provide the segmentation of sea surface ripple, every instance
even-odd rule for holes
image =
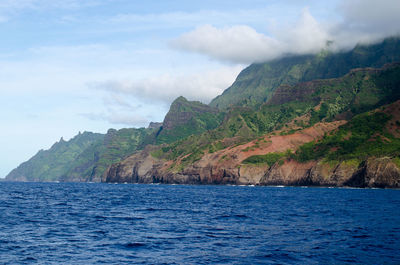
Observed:
[[[194,264],[400,264],[400,190],[255,187],[223,186],[140,185],[67,183],[14,183],[0,182],[0,264]]]

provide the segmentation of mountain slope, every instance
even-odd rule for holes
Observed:
[[[111,129],[105,134],[95,134],[90,132],[86,132],[78,135],[68,141],[61,140],[53,145],[49,150],[41,151],[12,171],[6,176],[6,180],[39,181],[100,181],[100,178],[108,166],[121,160],[136,151],[139,145],[147,135],[149,135],[154,130],[141,128],[142,129],[123,129],[119,130]]]
[[[87,148],[99,141],[102,141],[104,135],[90,132],[85,132],[79,134],[70,140],[65,142],[61,137],[61,140],[53,145],[49,150],[42,150],[26,162],[23,163],[15,169],[10,172],[6,177],[7,180],[36,181],[52,181],[57,180],[67,171],[82,152]]]
[[[213,130],[207,131],[202,134],[186,138],[159,149],[154,155],[158,158],[170,159],[175,160],[182,156],[186,157],[180,165],[187,165],[197,160],[207,152],[214,152],[236,144],[240,144],[276,130],[283,130],[279,133],[288,133],[311,126],[320,121],[330,121],[350,118],[356,114],[373,109],[384,104],[390,103],[400,98],[400,64],[390,64],[381,69],[375,69],[369,68],[353,70],[343,77],[331,79],[310,81],[292,86],[282,86],[277,89],[271,99],[256,110],[250,108],[236,107],[229,112],[220,126]]]
[[[84,150],[76,159],[72,164],[69,170],[65,172],[59,180],[64,181],[99,181],[102,175],[108,166],[119,161],[138,150],[139,146],[146,137],[151,134],[154,130],[150,129],[139,128],[139,129],[130,128],[128,129],[119,129],[121,130],[110,129],[101,141],[95,143]]]
[[[196,101],[189,101],[185,98],[181,96],[176,99],[171,105],[169,111],[166,115],[160,129],[145,142],[145,144],[154,144],[171,143],[187,137],[191,135],[196,135],[215,128],[220,125],[223,117],[223,113],[221,113],[215,108],[209,107],[209,106]]]
[[[381,43],[370,45],[358,45],[352,51],[337,53],[322,52],[317,55],[293,56],[274,60],[270,62],[257,64],[252,64],[241,72],[234,83],[219,96],[212,100],[209,106],[225,109],[233,105],[248,106],[253,107],[267,101],[272,95],[276,88],[282,85],[293,85],[299,82],[303,82],[318,79],[323,79],[340,77],[347,73],[352,69],[357,68],[370,67],[379,68],[388,63],[400,61],[400,38],[387,38]]]
[[[400,170],[394,163],[398,154],[398,141],[400,126],[398,111],[400,102],[392,103],[400,98],[400,64],[391,64],[379,69],[366,68],[353,70],[341,78],[311,81],[291,86],[282,86],[276,90],[271,99],[258,110],[239,108],[234,109],[226,116],[222,125],[214,130],[161,147],[150,147],[112,166],[105,172],[104,180],[111,182],[150,182],[173,183],[244,184],[283,185],[356,185],[351,179],[357,170],[364,171],[372,170],[369,166],[379,167],[381,162],[373,157],[388,156],[389,161],[383,162],[391,166],[390,176],[386,176],[385,170],[380,177],[388,177],[388,182],[371,182],[365,186],[378,186],[383,183],[387,186],[396,187],[400,184]],[[324,142],[328,133],[334,132],[339,125],[343,143],[338,142],[334,145],[325,144],[322,155],[305,159],[304,151],[309,155],[320,154],[319,147],[314,141],[320,139]],[[332,162],[340,171],[326,171],[325,167],[319,168],[321,161],[327,158],[331,151],[338,154]],[[377,118],[370,113],[356,114],[372,110],[387,103],[391,103],[385,115],[380,109],[376,110]],[[368,141],[376,134],[381,134],[385,137],[370,146]],[[366,154],[353,168],[351,160],[362,152]],[[381,130],[389,121],[390,114],[395,118],[390,121],[391,131]],[[362,135],[354,124],[361,124],[366,127],[360,130],[368,134]],[[346,170],[346,174],[335,181],[335,176]],[[349,125],[345,125],[345,119],[351,119]],[[384,146],[381,141],[389,141]],[[366,175],[356,177],[363,179]],[[311,168],[314,175],[310,176]],[[347,153],[342,152],[342,146]],[[367,143],[365,148],[362,143]]]
[[[316,155],[321,150],[332,151],[323,144],[307,142],[320,139],[355,116],[400,99],[400,64],[391,62],[400,60],[400,38],[390,38],[379,44],[368,46],[358,46],[349,52],[334,54],[325,52],[315,56],[297,56],[284,58],[268,63],[251,65],[241,73],[234,84],[209,105],[179,97],[172,103],[163,123],[154,123],[147,129],[133,129],[109,130],[107,134],[76,148],[72,140],[68,142],[62,141],[61,149],[56,145],[47,151],[43,151],[10,173],[7,180],[54,181],[94,181],[131,182],[204,183],[238,183],[269,184],[281,181],[292,166],[300,170],[294,178],[283,183],[305,183],[304,176],[312,177],[306,172],[333,154],[327,152],[318,157],[304,158],[303,151]],[[346,163],[342,167],[348,168],[347,159],[342,152],[333,163]],[[395,142],[397,126],[385,139]],[[394,153],[368,153],[364,162],[376,154],[394,156]],[[342,150],[342,144],[337,141],[334,150]],[[327,179],[338,172],[329,171]],[[377,129],[373,127],[372,131],[381,134]],[[363,136],[364,142],[371,139]],[[384,149],[391,150],[386,144]],[[352,140],[351,135],[344,135]],[[329,182],[319,181],[324,185]],[[390,121],[396,125],[398,121]]]
[[[210,184],[293,185],[340,186],[369,187],[387,187],[400,188],[400,160],[399,156],[400,130],[400,124],[392,121],[398,121],[400,116],[400,100],[383,108],[358,115],[348,122],[344,121],[322,122],[288,135],[278,135],[271,133],[255,140],[239,146],[234,145],[212,153],[206,153],[196,161],[182,168],[171,167],[173,161],[157,158],[152,155],[152,147],[147,149],[111,166],[106,172],[104,177],[107,182],[152,183]],[[304,146],[314,146],[313,152],[318,152],[318,145],[326,142],[328,138],[333,138],[338,140],[326,154],[334,153],[342,149],[335,149],[343,143],[347,154],[359,155],[360,147],[346,144],[351,138],[347,139],[343,131],[354,133],[354,137],[358,139],[361,130],[361,135],[376,142],[366,143],[361,149],[365,150],[364,146],[373,146],[372,151],[356,159],[352,156],[337,157],[333,160],[324,155],[308,160],[300,160]],[[381,139],[379,143],[374,132],[381,132]],[[387,140],[383,148],[379,148],[381,142]],[[364,125],[360,127],[360,119]],[[338,139],[338,135],[345,136]]]

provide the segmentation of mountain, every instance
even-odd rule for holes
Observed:
[[[108,166],[119,161],[128,156],[140,148],[140,145],[144,139],[154,131],[153,129],[146,129],[142,128],[136,129],[132,128],[126,129],[127,128],[118,130],[109,129],[102,140],[96,142],[84,150],[75,160],[67,171],[57,180],[64,181],[100,181],[101,177]]]
[[[59,142],[56,142],[48,151],[41,150],[34,156],[26,162],[23,163],[9,173],[6,177],[7,180],[32,181],[51,181],[58,180],[70,167],[84,150],[104,138],[104,135],[90,132],[79,133],[79,134],[67,142],[61,138]]]
[[[314,185],[372,187],[400,187],[400,121],[400,63],[386,65],[380,69],[368,68],[352,70],[343,77],[299,83],[293,86],[283,85],[278,88],[267,102],[257,110],[239,107],[228,113],[220,127],[197,136],[193,136],[162,147],[150,146],[120,162],[113,165],[105,172],[104,179],[109,182],[212,184],[298,185]]]
[[[233,85],[207,105],[180,97],[173,102],[162,123],[150,123],[149,128],[112,130],[77,149],[71,144],[75,138],[62,143],[63,151],[58,151],[57,144],[42,154],[38,154],[7,175],[7,180],[54,181],[96,181],[142,183],[246,184],[263,185],[315,185],[373,187],[400,187],[399,137],[400,127],[399,117],[400,101],[400,38],[390,38],[373,45],[358,45],[352,51],[336,53],[324,51],[317,55],[291,56],[261,64],[253,64],[241,72]]]
[[[40,152],[29,160],[21,165],[6,176],[6,180],[41,181],[67,181],[100,182],[104,171],[112,164],[120,161],[138,150],[142,149],[148,144],[155,144],[170,143],[194,134],[199,134],[208,130],[213,129],[219,125],[223,116],[218,110],[202,103],[193,101],[189,101],[183,97],[179,97],[173,102],[167,115],[162,123],[151,123],[147,129],[141,128],[137,129],[133,128],[127,128],[118,130],[110,129],[105,135],[89,133],[80,134],[69,141],[62,140],[51,147],[49,150]]]
[[[388,63],[400,61],[400,37],[386,38],[383,42],[372,45],[358,45],[352,50],[345,52],[335,53],[324,51],[316,55],[291,56],[278,59],[265,63],[252,64],[241,72],[234,83],[220,95],[211,101],[210,106],[219,108],[224,110],[233,105],[248,106],[254,107],[268,100],[272,95],[276,88],[282,85],[293,85],[299,82],[340,77],[349,72],[351,69],[368,67],[379,68]]]
[[[214,128],[218,127],[223,119],[224,113],[216,109],[197,101],[189,101],[185,98],[181,96],[172,102],[171,106],[162,123],[158,123],[157,128],[153,133],[145,138],[139,147],[142,149],[149,144],[156,145],[175,142],[193,135],[197,135]]]
[[[68,141],[61,140],[53,145],[50,149],[45,151],[41,150],[34,156],[26,162],[23,163],[6,176],[6,180],[37,181],[99,181],[102,175],[108,166],[121,160],[134,152],[146,136],[154,131],[150,129],[139,128],[141,129],[123,129],[119,130],[111,129],[105,135],[88,132],[78,135]]]
[[[179,140],[152,153],[157,157],[174,161],[185,155],[184,160],[178,163],[181,167],[189,165],[194,162],[207,152],[214,152],[235,145],[244,143],[266,134],[277,130],[292,131],[311,126],[318,122],[348,119],[355,115],[389,103],[400,98],[400,64],[390,64],[381,69],[368,68],[351,70],[347,75],[339,78],[313,81],[297,84],[293,86],[282,86],[277,89],[271,99],[256,110],[244,107],[236,107],[227,114],[220,126],[213,130],[207,131],[199,135],[195,135]],[[294,124],[289,125],[290,121]]]
[[[198,134],[215,128],[221,123],[223,113],[219,113],[218,109],[209,106],[197,101],[189,101],[185,98],[181,96],[174,100],[170,107],[169,111],[166,115],[161,128],[157,133],[155,142],[158,144],[163,143],[170,143],[194,134]]]

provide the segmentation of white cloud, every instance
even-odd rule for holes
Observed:
[[[135,45],[125,44],[117,47],[97,44],[91,45],[62,46],[46,46],[31,48],[24,52],[23,56],[15,55],[0,57],[0,78],[2,95],[15,98],[28,95],[34,99],[25,104],[23,108],[16,108],[15,104],[9,108],[15,117],[18,113],[30,113],[38,115],[42,115],[38,110],[54,113],[54,108],[64,108],[79,100],[78,106],[74,106],[75,114],[86,113],[79,117],[89,119],[90,124],[101,124],[105,127],[114,124],[124,126],[145,126],[151,121],[161,121],[168,110],[170,103],[181,94],[189,99],[207,102],[219,94],[231,84],[243,66],[222,66],[204,59],[197,56],[183,55],[167,49],[163,50],[148,48],[136,49]],[[87,125],[83,125],[85,129],[92,129]],[[88,83],[90,88],[96,87],[96,90],[88,89]],[[149,58],[158,58],[150,61]],[[36,98],[41,98],[40,103]]]
[[[89,84],[90,87],[104,94],[103,102],[106,110],[99,113],[86,113],[81,115],[92,120],[105,120],[112,124],[126,125],[131,126],[147,126],[150,121],[162,121],[165,113],[167,112],[172,101],[180,96],[184,96],[190,100],[197,100],[206,103],[221,93],[232,84],[239,72],[242,70],[243,66],[226,66],[221,68],[195,74],[164,74],[138,80],[122,81],[110,81],[94,83]]]
[[[176,75],[168,74],[161,75],[134,81],[109,81],[98,83],[92,83],[91,87],[107,91],[112,94],[122,94],[129,95],[137,99],[143,100],[147,102],[152,102],[157,101],[158,103],[169,104],[176,98],[180,96],[184,96],[191,100],[198,100],[207,103],[213,98],[221,93],[232,84],[238,74],[243,68],[243,66],[226,66],[213,71],[202,72],[195,74]]]
[[[275,52],[273,51],[279,48],[279,42],[275,40],[257,32],[253,29],[247,26],[236,26],[219,29],[211,25],[206,25],[198,27],[192,31],[184,34],[171,42],[172,47],[193,52],[209,55],[210,57],[229,61],[247,63],[253,61],[257,61],[261,56],[263,59],[273,57]]]
[[[318,23],[310,13],[308,9],[303,9],[299,20],[298,21],[296,26],[288,28],[283,30],[279,33],[277,33],[277,37],[281,42],[281,44],[284,48],[283,52],[298,54],[313,53],[320,51],[320,49],[325,47],[327,41],[332,38],[327,31]]]
[[[356,41],[365,42],[372,42],[388,36],[400,34],[400,1],[396,0],[382,0],[378,1],[374,0],[355,0],[351,1],[342,1],[338,7],[338,11],[342,16],[342,21],[332,26],[332,32],[341,43],[345,46],[349,46],[354,45]]]
[[[311,15],[307,9],[304,9],[298,21],[296,26],[283,29],[276,30],[276,37],[270,37],[260,33],[248,26],[243,25],[228,27],[220,29],[210,25],[201,26],[190,32],[184,34],[171,42],[172,47],[183,50],[205,54],[213,58],[239,63],[246,63],[259,62],[273,59],[288,53],[299,54],[316,52],[325,46],[326,42],[329,38],[329,34],[325,31]]]
[[[240,63],[248,63],[268,61],[289,54],[305,54],[316,53],[325,48],[328,41],[333,41],[334,45],[329,48],[334,49],[348,49],[360,42],[372,42],[387,36],[400,34],[400,2],[396,0],[384,0],[379,2],[372,0],[356,0],[352,1],[342,1],[337,9],[341,15],[341,20],[318,22],[311,14],[307,8],[303,9],[297,22],[291,25],[278,25],[274,22],[268,35],[258,32],[254,28],[244,25],[239,25],[220,28],[210,25],[202,25],[189,32],[185,33],[171,41],[171,46],[176,49],[202,54],[218,60]]]

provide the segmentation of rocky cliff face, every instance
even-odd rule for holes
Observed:
[[[82,134],[67,142],[62,140],[47,151],[42,151],[10,173],[8,180],[51,181],[106,181],[111,182],[225,184],[291,185],[366,186],[384,186],[397,187],[398,166],[400,162],[400,103],[389,105],[400,98],[400,38],[388,38],[377,45],[355,47],[352,51],[341,53],[324,52],[318,55],[292,56],[261,64],[254,64],[242,71],[233,85],[208,105],[180,97],[173,102],[162,123],[150,123],[149,128],[110,130],[106,135]],[[370,112],[378,107],[382,107],[376,115]]]
[[[270,134],[246,144],[231,147],[212,153],[206,153],[196,162],[182,168],[179,166],[182,161],[174,161],[158,159],[152,156],[152,152],[157,148],[153,146],[149,146],[144,150],[133,155],[121,162],[113,165],[103,174],[103,181],[107,182],[130,183],[200,184],[266,185],[315,186],[326,186],[375,187],[383,187],[400,188],[400,169],[393,158],[388,157],[378,158],[371,157],[361,163],[352,160],[348,161],[327,162],[314,160],[302,163],[290,158],[275,163],[270,166],[266,163],[252,165],[244,164],[243,161],[252,156],[283,152],[296,149],[303,144],[319,139],[326,134],[335,130],[347,121],[337,121],[329,123],[323,122],[289,135],[278,135]]]
[[[387,157],[381,158],[370,158],[358,165],[353,165],[340,162],[333,164],[325,164],[321,162],[314,161],[306,163],[299,163],[295,161],[286,161],[283,166],[275,165],[269,169],[260,181],[259,185],[291,185],[328,186],[335,186],[340,187],[344,186],[366,188],[364,187],[395,188],[400,188],[400,168],[394,163],[392,158]]]
[[[204,165],[198,163],[179,172],[172,172],[167,170],[168,162],[157,160],[148,155],[142,153],[115,165],[111,166],[104,176],[104,181],[115,183],[153,183],[176,184],[223,184],[246,185],[276,185],[299,186],[331,186],[342,187],[344,186],[366,188],[364,187],[393,188],[400,188],[400,168],[389,157],[379,158],[370,158],[359,165],[349,165],[345,163],[325,164],[320,161],[313,161],[305,163],[300,163],[293,160],[285,161],[281,166],[277,163],[270,167],[266,165],[260,166],[249,166],[245,165],[240,167],[225,166],[211,163]]]

